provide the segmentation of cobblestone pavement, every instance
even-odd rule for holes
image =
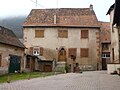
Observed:
[[[78,73],[72,73],[56,75],[42,78],[37,78],[28,80],[24,80],[8,83],[0,84],[0,90],[120,90],[120,76],[114,75],[109,75],[104,71],[91,71],[87,72],[83,72],[82,74]]]

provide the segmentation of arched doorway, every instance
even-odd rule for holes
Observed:
[[[61,48],[58,53],[58,61],[61,62],[65,62],[66,60],[66,52],[64,48]]]

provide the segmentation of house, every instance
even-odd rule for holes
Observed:
[[[118,63],[119,61],[119,42],[118,31],[118,27],[117,29],[116,25],[113,25],[114,11],[115,4],[113,4],[108,11],[107,15],[108,14],[110,14],[110,21],[111,35],[111,62],[114,63]]]
[[[83,70],[97,70],[101,64],[100,55],[100,25],[98,21],[95,13],[93,9],[93,5],[89,5],[91,6],[88,8],[68,8],[48,9],[32,9],[30,13],[23,24],[23,30],[24,36],[23,34],[24,44],[27,48],[25,52],[27,54],[31,55],[40,56],[46,59],[47,60],[53,60],[53,59],[57,61],[57,64],[62,64],[63,66],[66,62],[69,66],[73,65],[73,60],[72,56],[76,58],[73,59],[75,60],[74,63],[78,63]]]
[[[120,1],[119,0],[115,0],[115,4],[112,5],[109,9],[107,13],[107,16],[109,13],[110,17],[110,21],[111,35],[111,64],[108,65],[109,71],[108,69],[108,73],[115,72],[113,71],[117,70],[117,68],[120,68],[120,27],[119,29],[120,23],[120,16],[119,18],[120,14],[120,10],[119,12],[120,8]]]
[[[101,54],[102,69],[103,70],[107,70],[107,64],[111,62],[110,59],[110,55],[111,45],[111,41],[110,28],[110,22],[100,22],[101,24],[101,46],[102,46],[101,50],[102,48],[101,52],[102,56]]]
[[[13,72],[22,70],[24,67],[24,51],[25,47],[19,40],[12,31],[13,30],[10,30],[7,28],[0,26],[0,72],[1,74],[5,72],[5,73],[9,71],[10,73],[14,73]]]

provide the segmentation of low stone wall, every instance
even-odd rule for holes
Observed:
[[[2,69],[0,66],[0,75],[8,73],[8,69],[2,67]]]
[[[120,68],[120,64],[107,64],[107,73],[110,74],[114,72],[115,71],[117,71],[117,68]]]

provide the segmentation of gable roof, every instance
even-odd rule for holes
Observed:
[[[95,14],[93,10],[90,10],[90,8],[62,8],[58,9],[32,9],[30,13],[26,19],[23,25],[23,27],[36,26],[59,26],[74,27],[100,27],[99,24],[99,23]]]
[[[111,12],[114,8],[115,4],[114,4],[111,6],[110,7],[106,15],[108,15],[109,13],[109,16]]]
[[[114,14],[113,25],[117,24],[115,25],[120,26],[120,0],[115,0],[115,4],[114,11],[115,9]]]
[[[101,42],[104,43],[110,43],[111,42],[110,29],[110,22],[100,22],[101,24]]]
[[[0,43],[14,46],[22,48],[26,48],[25,47],[19,40],[13,32],[13,31],[1,26],[0,27]]]

